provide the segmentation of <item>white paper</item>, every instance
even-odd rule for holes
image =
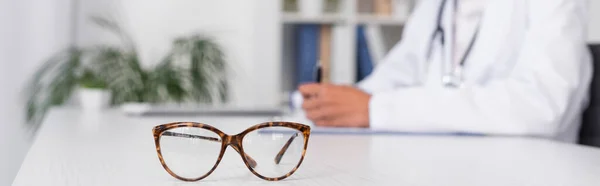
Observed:
[[[406,131],[377,130],[375,130],[368,128],[332,127],[323,127],[315,126],[313,122],[306,118],[304,112],[299,111],[293,114],[281,117],[273,117],[272,121],[293,122],[308,125],[311,127],[311,134],[332,134],[355,135],[409,135],[428,136],[432,135],[439,136],[447,135],[470,136],[483,136],[483,134],[478,134],[465,132],[447,131],[424,132]],[[272,131],[268,129],[264,129],[263,132],[278,132],[275,130]]]

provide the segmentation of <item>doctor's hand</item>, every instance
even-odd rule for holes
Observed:
[[[372,96],[360,90],[350,86],[342,86],[327,84],[306,84],[299,87],[299,91],[303,95],[304,99],[302,107],[306,114],[306,116],[318,126],[339,127],[369,127],[369,102],[371,97]]]

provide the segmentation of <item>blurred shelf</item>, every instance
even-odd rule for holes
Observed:
[[[345,23],[345,20],[340,15],[334,14],[326,14],[314,17],[309,17],[303,16],[297,13],[283,13],[282,19],[283,23],[292,24],[338,24]]]
[[[389,16],[382,16],[367,14],[362,14],[357,16],[357,23],[360,24],[367,24],[384,25],[397,26],[401,26],[405,24],[407,20],[407,18],[400,18]]]

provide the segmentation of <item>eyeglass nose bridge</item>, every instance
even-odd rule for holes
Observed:
[[[244,161],[249,167],[254,168],[257,166],[257,162],[251,157],[247,154],[242,151],[242,137],[238,136],[239,135],[231,136],[228,135],[223,138],[224,140],[224,148],[226,148],[229,146],[230,146],[246,161]]]
[[[225,146],[230,146],[235,149],[241,149],[242,145],[242,138],[240,136],[234,135],[227,135],[223,137],[223,139]]]

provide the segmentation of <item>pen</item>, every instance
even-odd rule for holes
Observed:
[[[322,67],[318,64],[314,67],[316,67],[314,77],[315,83],[316,83],[320,84],[322,80]],[[314,94],[316,95],[308,95],[304,96],[304,99],[308,99],[316,97],[318,95]]]
[[[321,65],[317,65],[316,69],[315,80],[316,83],[321,83],[322,81],[322,69]]]

